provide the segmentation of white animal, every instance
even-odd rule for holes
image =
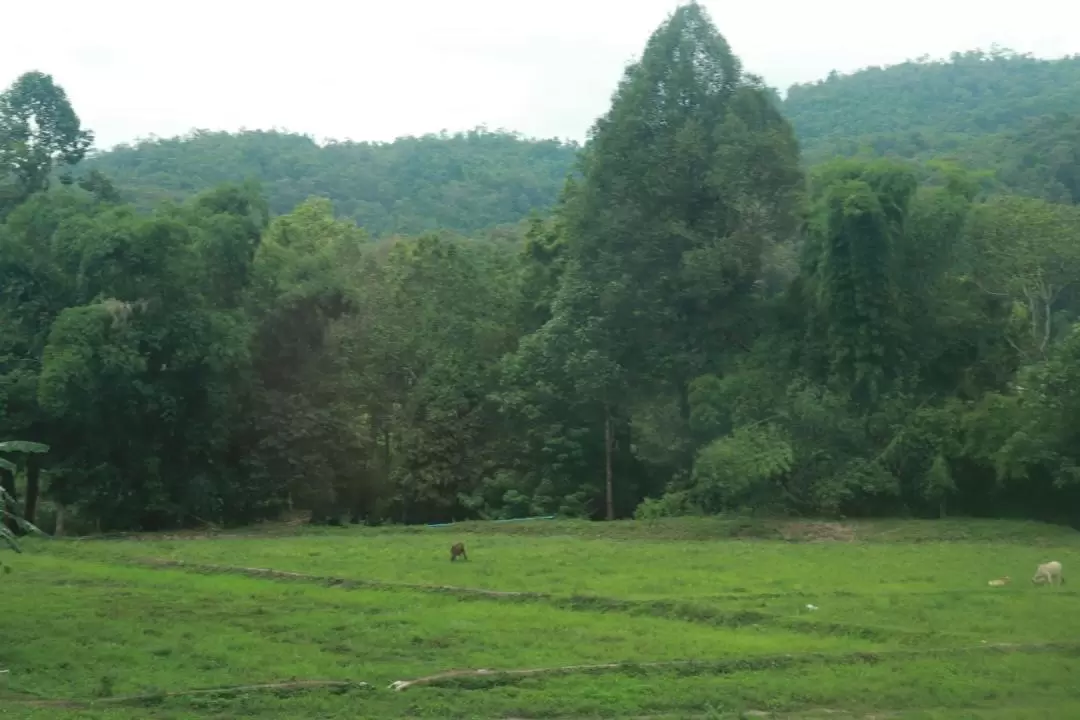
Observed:
[[[1038,565],[1036,572],[1032,579],[1032,584],[1041,584],[1047,582],[1053,585],[1055,577],[1061,585],[1065,583],[1062,568],[1062,564],[1056,560]]]

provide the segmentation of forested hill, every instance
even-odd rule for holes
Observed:
[[[257,178],[274,214],[286,214],[311,195],[330,198],[338,214],[353,218],[372,235],[416,234],[437,228],[467,232],[518,221],[533,209],[544,210],[553,204],[576,157],[577,146],[553,140],[531,141],[509,133],[477,131],[400,139],[392,143],[332,143],[322,147],[307,136],[271,131],[231,133],[199,131],[182,138],[151,140],[120,147],[88,159],[83,166],[104,172],[130,201],[149,209],[162,199],[182,199],[223,182]]]
[[[128,199],[147,209],[163,198],[182,199],[226,181],[258,177],[274,214],[287,213],[312,194],[332,199],[337,214],[354,219],[373,235],[414,234],[438,228],[466,233],[519,220],[533,210],[545,210],[554,203],[579,149],[573,144],[530,140],[508,133],[479,131],[400,139],[392,143],[332,143],[322,147],[306,136],[272,131],[236,132],[196,132],[186,137],[146,141],[102,153],[83,164],[108,175]],[[950,156],[972,167],[995,170],[1003,187],[1056,200],[1080,202],[1080,119],[1080,56],[1048,61],[1010,53],[957,52],[949,61],[914,61],[884,68],[872,68],[790,88],[784,106],[802,145],[804,165],[862,152],[921,160]]]
[[[1003,137],[1025,132],[1033,120],[1048,116],[1080,113],[1080,56],[1047,61],[1005,51],[985,52],[956,53],[947,61],[918,60],[883,68],[873,67],[848,75],[833,74],[822,81],[790,87],[784,108],[796,130],[807,162],[812,163],[837,155],[852,156],[864,148],[875,154],[919,159],[950,154],[981,164],[1001,162],[990,149]]]

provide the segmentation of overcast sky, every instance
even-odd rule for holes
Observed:
[[[193,129],[283,128],[323,139],[391,140],[397,136],[484,126],[516,130],[531,136],[582,139],[591,122],[604,111],[624,66],[638,54],[652,31],[680,0],[318,0],[262,2],[251,0],[77,0],[55,0],[46,4],[6,0],[3,11],[4,34],[0,42],[0,86],[6,87],[21,73],[34,68],[51,74],[67,91],[85,125],[97,134],[99,148],[152,135],[171,136]],[[820,78],[833,69],[844,71],[996,44],[1046,57],[1080,53],[1080,3],[1075,0],[1030,0],[1020,3],[973,0],[908,0],[900,4],[869,3],[864,0],[703,0],[718,27],[748,68],[779,88]]]

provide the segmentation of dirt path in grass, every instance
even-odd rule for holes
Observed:
[[[456,586],[322,576],[265,568],[196,563],[164,558],[137,558],[123,562],[158,569],[176,569],[200,573],[237,575],[275,580],[304,582],[345,589],[361,588],[450,594],[459,597],[543,602],[564,610],[584,612],[616,612],[703,624],[711,626],[736,628],[750,625],[765,624],[804,634],[851,635],[873,641],[907,640],[928,642],[950,637],[959,642],[971,641],[971,635],[878,626],[867,626],[827,621],[795,619],[758,611],[725,611],[703,604],[679,600],[630,600],[599,596],[560,596],[549,592],[507,591]]]
[[[153,558],[142,558],[129,561],[134,564],[158,568],[177,568],[206,573],[232,574],[281,580],[293,580],[345,588],[400,589],[502,598],[547,599],[553,597],[550,593],[519,591],[503,591],[459,586],[343,578],[330,576],[322,576],[265,568],[193,563],[180,560]]]
[[[33,707],[86,708],[108,705],[117,705],[138,704],[172,698],[208,696],[223,696],[254,692],[269,692],[298,691],[316,689],[329,689],[341,691],[369,687],[367,683],[348,681],[318,680],[304,680],[258,684],[217,687],[125,696],[108,697],[91,700],[34,698],[22,697],[0,697],[0,707],[4,704],[14,704]]]
[[[588,664],[537,668],[492,670],[488,669],[454,670],[391,683],[387,690],[398,692],[414,687],[433,686],[452,687],[462,680],[483,679],[489,687],[508,684],[527,676],[551,676],[586,674],[604,674],[623,671],[676,669],[698,675],[714,675],[781,670],[816,664],[834,666],[867,664],[930,657],[950,657],[980,653],[1030,653],[1067,651],[1074,652],[1080,649],[1080,642],[1067,643],[1013,644],[1003,643],[937,650],[895,650],[875,652],[825,653],[814,652],[724,659],[717,661],[682,660],[653,662]],[[369,683],[355,681],[325,680],[291,681],[216,687],[94,699],[90,700],[30,697],[0,697],[0,705],[14,705],[35,707],[80,708],[140,704],[174,698],[216,696],[223,697],[246,693],[318,690],[329,690],[342,693],[360,689],[375,690]],[[759,714],[755,717],[811,717],[804,711],[798,714],[780,715]],[[815,712],[843,714],[843,711],[830,711],[822,709]],[[887,717],[879,714],[860,717]]]
[[[716,661],[685,660],[631,663],[613,663],[561,666],[541,668],[497,670],[483,669],[449,671],[412,679],[395,681],[388,688],[399,692],[416,686],[447,686],[463,679],[483,679],[493,685],[505,684],[522,677],[539,675],[554,676],[570,674],[596,674],[641,669],[678,669],[704,675],[789,669],[794,667],[817,664],[834,666],[868,664],[897,660],[950,657],[981,653],[1028,653],[1074,651],[1080,648],[1080,642],[1065,643],[990,643],[954,648],[871,651],[840,653],[812,652],[733,658]]]

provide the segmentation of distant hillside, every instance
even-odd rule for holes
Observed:
[[[146,141],[118,148],[87,159],[84,167],[105,172],[127,198],[145,206],[166,198],[178,199],[222,182],[258,178],[274,213],[286,213],[310,195],[330,197],[339,213],[353,218],[374,235],[415,234],[439,228],[465,233],[517,221],[534,209],[543,210],[553,205],[574,162],[578,147],[556,141],[529,141],[511,134],[479,131],[458,134],[399,139],[392,143],[336,143],[321,147],[308,137],[280,132],[255,131],[239,133],[197,132],[182,138]]]
[[[340,214],[353,218],[375,235],[414,234],[438,228],[470,234],[499,225],[513,225],[533,210],[546,210],[554,204],[579,147],[554,141],[532,141],[510,134],[481,131],[400,139],[392,143],[339,143],[321,147],[304,135],[258,131],[241,133],[197,132],[182,138],[148,141],[106,152],[86,161],[87,169],[103,170],[129,199],[145,206],[163,198],[181,198],[224,181],[259,178],[274,212],[285,213],[312,194],[331,198]],[[972,167],[995,170],[998,186],[1062,201],[1080,202],[1080,56],[1046,62],[1007,51],[955,53],[949,61],[915,61],[843,75],[834,74],[819,82],[792,86],[783,105],[801,141],[806,165],[862,153],[923,160],[948,156]]]
[[[1004,51],[955,53],[949,61],[914,61],[883,68],[873,67],[848,75],[831,74],[826,80],[790,87],[784,106],[802,144],[805,159],[810,164],[833,157],[854,155],[861,152],[919,159],[948,155],[964,160],[998,165],[1006,159],[995,156],[1002,138],[1029,133],[1032,120],[1046,116],[1080,114],[1080,55],[1049,61]]]
[[[999,169],[999,178],[1005,186],[1018,191],[1042,197],[1053,201],[1080,204],[1080,114],[1059,113],[1055,115],[1036,118],[1026,123],[1022,129],[990,138],[978,147],[982,157],[973,154],[973,162],[988,168],[996,159]]]

